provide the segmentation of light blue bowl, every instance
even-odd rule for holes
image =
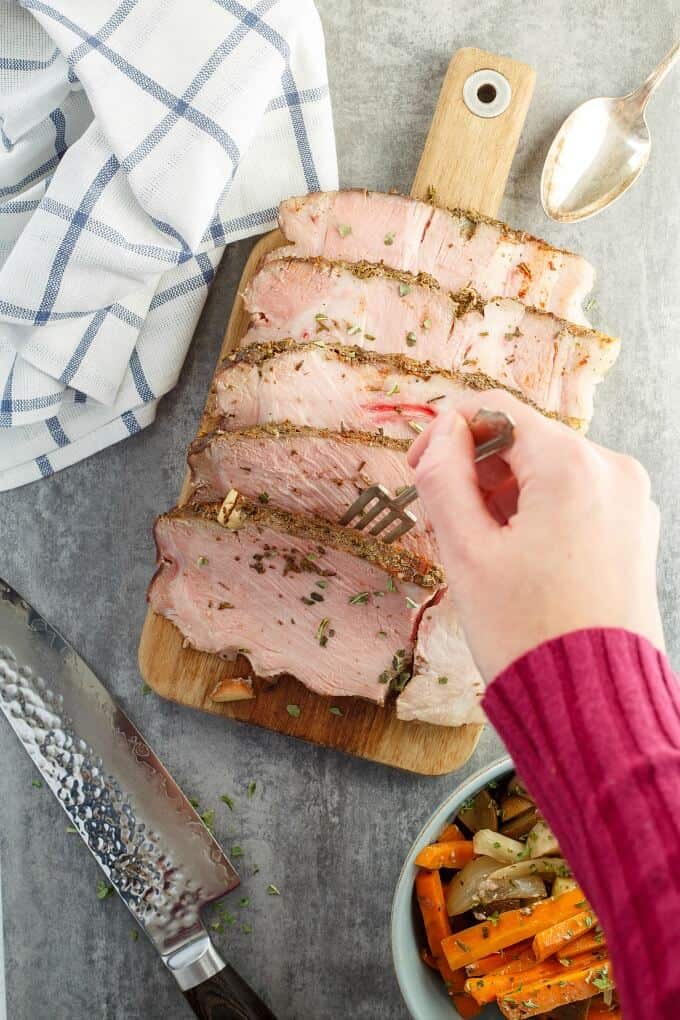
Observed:
[[[515,767],[509,757],[504,757],[477,773],[454,791],[432,815],[416,839],[407,857],[396,886],[391,915],[391,939],[393,960],[399,987],[413,1020],[454,1020],[460,1016],[453,1006],[440,976],[424,964],[419,954],[420,945],[418,935],[414,882],[416,871],[414,861],[421,849],[433,842],[446,824],[454,818],[462,804],[492,781],[511,774]],[[479,1015],[479,1020],[498,1020],[500,1014],[495,1006],[490,1006]]]

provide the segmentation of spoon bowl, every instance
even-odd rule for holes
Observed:
[[[593,216],[616,200],[637,180],[648,161],[651,149],[651,139],[645,118],[645,111],[649,98],[680,56],[680,43],[677,43],[640,88],[623,97],[592,99],[582,104],[565,120],[550,147],[541,177],[541,201],[548,216],[559,222],[572,222]]]
[[[626,97],[593,99],[579,106],[565,121],[550,147],[541,177],[541,200],[546,213],[557,222],[571,222],[592,216],[621,196],[639,177],[649,158],[651,147],[651,139],[643,113],[632,119]]]

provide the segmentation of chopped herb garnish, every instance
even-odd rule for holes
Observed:
[[[69,834],[76,834],[78,833],[78,829],[76,827],[72,826],[67,826],[66,831]]]
[[[370,593],[368,591],[360,592],[349,598],[349,604],[358,605],[365,604],[367,601]]]
[[[399,285],[399,293],[400,297],[404,297],[408,295],[411,291],[411,285],[401,282]]]
[[[318,580],[315,585],[321,589],[326,589],[328,585],[326,581],[324,580]]]
[[[229,809],[233,811],[234,807],[234,802],[233,798],[225,794],[220,797],[220,800],[225,804],[226,804]]]
[[[200,815],[201,819],[208,829],[212,830],[214,823],[215,812],[214,809],[208,809]]]
[[[325,313],[316,313],[315,318],[316,321],[320,323],[325,321],[328,317]]]
[[[588,301],[584,306],[584,311],[588,312],[597,307],[598,305],[596,298],[592,297]]]
[[[413,609],[417,609],[418,607],[417,603],[412,599],[410,597],[406,597],[406,604],[408,608]]]
[[[97,881],[95,888],[96,896],[98,900],[103,900],[114,894],[114,887],[109,883],[102,879]]]
[[[281,894],[279,889],[273,884],[269,884],[267,888],[267,894],[274,896],[280,896]]]
[[[348,236],[352,233],[352,227],[347,224],[339,224],[337,228],[340,236],[344,238]]]
[[[209,561],[207,557],[203,555],[200,555],[197,560],[197,564],[199,567],[203,567],[207,565]]]
[[[194,809],[198,809],[199,805],[199,801],[195,798],[191,798],[190,797],[189,802]]]
[[[334,715],[335,716],[342,716],[343,714],[342,710],[339,707],[335,706],[331,706],[329,709],[330,714]]]
[[[387,581],[386,587],[387,591],[392,592],[396,592],[396,587],[393,579],[391,575],[389,575]]]
[[[610,978],[608,969],[605,965],[591,980],[591,983],[600,991],[606,992],[614,988],[614,985]]]
[[[448,677],[444,676],[440,676],[438,679],[438,683],[442,685],[446,685],[448,682]]]
[[[236,858],[243,856],[244,852],[242,848],[238,845],[234,845],[231,849],[231,857]]]
[[[305,596],[301,596],[301,600],[304,604],[309,606],[314,604],[314,600],[309,597]]]
[[[31,783],[32,787],[37,788],[39,789],[43,787],[43,783],[41,780],[37,779],[33,779]]]
[[[455,941],[457,946],[461,952],[467,953],[471,952],[471,947],[463,941],[456,939]]]
[[[378,631],[378,636],[382,638],[388,637],[387,636],[387,632],[383,630],[379,630],[381,631]]]
[[[375,335],[368,333],[364,332],[364,338],[369,341],[373,341],[376,339]]]
[[[257,789],[257,785],[256,781],[251,781],[248,785],[247,791],[247,795],[248,799],[252,799]]]
[[[392,232],[388,232],[384,238],[384,244],[388,246],[393,245],[395,238],[395,234]]]
[[[310,592],[310,599],[316,603],[320,603],[324,601],[324,596],[317,592]]]
[[[361,327],[355,324],[350,326],[347,331],[349,336],[354,336],[362,332]]]
[[[422,425],[417,422],[413,420],[409,420],[407,423],[410,428],[417,434],[421,434],[424,430]]]
[[[265,504],[269,503],[270,498],[268,492],[263,492],[258,495],[258,500],[261,504]]]
[[[413,346],[417,343],[417,339],[416,335],[413,331],[409,331],[406,335],[406,342],[407,346]]]
[[[325,647],[327,644],[329,636],[328,630],[330,622],[329,618],[325,617],[321,621],[318,628],[317,627],[316,637],[321,647]]]
[[[240,907],[244,908],[248,906],[250,902],[249,897],[242,897],[239,903]]]
[[[137,941],[139,937],[139,933],[137,929],[132,929],[131,933],[131,937],[132,941]]]
[[[248,923],[243,923],[241,927],[242,932],[245,934],[251,934],[253,929],[252,930],[252,925]]]
[[[393,383],[387,391],[386,390],[386,395],[389,396],[399,393],[400,389],[398,383]]]
[[[294,718],[298,718],[301,713],[300,707],[295,704],[289,704],[285,707],[289,715]]]
[[[422,328],[427,331],[431,328],[432,322],[431,324],[431,319],[428,317],[423,320],[422,324]]]

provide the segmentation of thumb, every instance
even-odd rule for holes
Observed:
[[[454,569],[463,557],[468,558],[470,549],[482,549],[499,529],[485,505],[479,485],[474,459],[474,440],[466,419],[453,410],[437,418],[429,430],[421,435],[409,451],[409,462],[414,469],[416,487],[434,528],[444,563],[448,570]]]

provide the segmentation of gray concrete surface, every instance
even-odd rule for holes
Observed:
[[[404,1020],[407,1016],[391,969],[388,927],[391,894],[404,855],[423,820],[458,780],[499,754],[500,742],[487,731],[473,759],[459,775],[434,780],[402,774],[274,735],[204,716],[142,694],[135,653],[153,561],[150,527],[155,514],[173,503],[182,477],[184,452],[199,416],[238,279],[251,241],[227,250],[178,387],[163,403],[153,428],[56,476],[0,498],[0,572],[64,631],[128,710],[187,792],[216,810],[216,833],[226,846],[243,845],[243,886],[230,908],[253,927],[249,935],[238,925],[217,940],[237,968],[268,997],[281,1020]],[[622,202],[592,221],[562,229],[546,221],[538,203],[539,172],[550,139],[563,117],[584,98],[633,88],[669,45],[680,24],[676,0],[545,0],[541,4],[516,0],[318,0],[326,31],[342,184],[409,190],[448,58],[460,45],[475,44],[528,61],[538,69],[537,88],[502,210],[505,219],[586,254],[599,269],[595,323],[625,338],[619,363],[600,391],[594,437],[636,455],[648,466],[663,516],[660,586],[670,654],[679,662],[677,591],[680,574],[679,448],[680,194],[678,117],[680,77],[670,80],[649,111],[654,153],[644,178]],[[33,768],[6,726],[0,725],[0,830],[9,1020],[180,1020],[190,1013],[144,939],[133,941],[131,920],[117,899],[95,899],[96,867],[75,836],[66,834],[64,817],[48,791],[32,788]],[[233,813],[218,799],[225,792],[238,800]],[[281,889],[281,898],[265,895],[270,881]],[[253,800],[244,795],[251,780],[258,781]],[[241,895],[251,898],[248,909],[237,908]]]

